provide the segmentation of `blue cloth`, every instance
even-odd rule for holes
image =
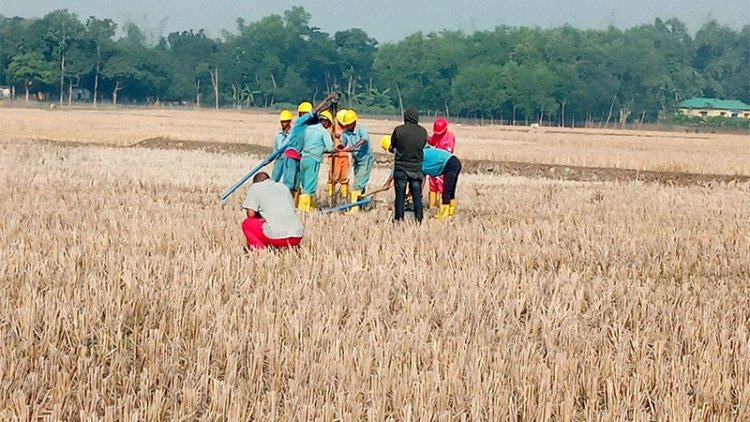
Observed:
[[[317,115],[309,113],[297,118],[289,134],[288,145],[288,149],[292,149],[301,153],[304,142],[304,137],[306,129],[313,123],[317,121]]]
[[[289,133],[283,131],[279,131],[275,136],[274,140],[273,145],[274,150],[277,150],[283,146],[284,146],[289,137]]]
[[[272,179],[276,182],[280,182],[284,174],[285,170],[285,166],[287,159],[283,154],[275,160],[273,169],[272,174]]]
[[[346,147],[354,147],[360,140],[364,139],[366,142],[353,152],[352,156],[355,162],[365,163],[373,157],[372,149],[370,143],[370,139],[367,131],[365,127],[358,124],[353,131],[346,129],[341,135],[342,144]]]
[[[330,134],[328,132],[322,125],[317,124],[315,125],[307,126],[304,132],[304,140],[301,152],[303,158],[307,157],[316,161],[319,163],[322,162],[324,152],[330,152],[334,151],[333,141]]]
[[[290,158],[284,156],[283,177],[283,182],[286,187],[291,191],[297,190],[300,186],[300,161]]]
[[[302,194],[309,195],[315,195],[317,190],[318,180],[321,163],[311,156],[303,156],[300,162],[300,170],[302,190]]]
[[[442,175],[447,162],[454,155],[442,149],[434,148],[424,148],[424,158],[422,164],[422,172],[427,175],[435,177]]]
[[[362,160],[364,161],[355,160],[353,164],[354,173],[355,179],[353,190],[364,192],[366,188],[369,181],[374,161],[374,157],[372,155],[367,159]]]
[[[286,158],[283,154],[275,159],[272,175],[272,179],[276,182],[278,182],[282,179],[284,171],[284,166]],[[289,137],[289,133],[283,131],[279,131],[276,135],[274,139],[273,146],[274,152],[285,145]]]

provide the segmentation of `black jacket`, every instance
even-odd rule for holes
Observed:
[[[426,130],[417,123],[419,118],[417,110],[413,108],[408,108],[404,114],[404,124],[395,128],[392,134],[391,145],[391,151],[395,153],[394,170],[399,169],[409,173],[422,173],[423,150],[427,144],[428,134]]]

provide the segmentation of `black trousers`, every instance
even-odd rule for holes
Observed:
[[[409,172],[399,169],[395,169],[393,175],[396,195],[395,204],[395,221],[404,220],[406,188],[409,187],[413,201],[415,218],[419,222],[423,221],[422,188],[423,174],[420,172]]]
[[[449,205],[451,200],[455,200],[455,194],[458,180],[462,167],[460,160],[457,157],[453,156],[447,162],[442,175],[444,178],[444,184],[442,196],[442,205]]]

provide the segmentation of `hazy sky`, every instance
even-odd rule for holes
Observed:
[[[0,0],[0,14],[8,16],[40,17],[52,10],[66,8],[84,18],[89,16],[110,17],[120,23],[130,21],[156,29],[164,21],[166,33],[177,30],[205,28],[213,37],[222,29],[234,29],[237,16],[252,21],[273,13],[279,14],[295,5],[304,6],[312,15],[312,24],[330,33],[343,29],[357,27],[365,30],[380,41],[397,40],[419,30],[459,29],[469,31],[476,29],[491,29],[498,25],[551,27],[568,23],[576,27],[591,28],[604,28],[611,24],[623,28],[643,23],[652,23],[655,17],[669,18],[676,17],[687,23],[691,31],[697,30],[701,24],[712,18],[738,29],[750,23],[750,0],[716,2],[709,0],[621,0],[617,1],[585,0],[558,1],[554,0],[434,0],[430,1],[374,0],[319,1],[299,0],[252,1],[248,0]],[[342,8],[338,4],[346,4],[349,8]]]

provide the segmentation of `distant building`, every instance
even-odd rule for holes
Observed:
[[[678,109],[679,113],[690,116],[705,117],[750,118],[750,105],[738,100],[723,100],[712,98],[703,98],[693,97],[678,104]]]
[[[72,88],[72,101],[81,102],[90,102],[92,99],[92,93],[88,89],[82,88]]]

